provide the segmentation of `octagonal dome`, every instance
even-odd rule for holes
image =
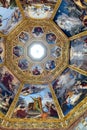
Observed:
[[[14,30],[8,39],[7,43],[6,44],[7,51],[6,52],[6,64],[8,67],[9,68],[13,70],[13,67],[17,69],[14,72],[18,78],[28,82],[30,82],[31,78],[33,80],[38,78],[40,83],[42,82],[46,83],[48,78],[51,81],[55,79],[55,78],[63,69],[67,64],[69,56],[68,53],[69,45],[67,37],[63,34],[63,36],[61,30],[56,29],[56,28],[55,24],[50,21],[52,28],[50,28],[49,21],[43,21],[43,27],[41,21],[40,21],[26,20],[22,22],[22,25],[18,26],[18,29],[19,31]],[[9,66],[9,64],[8,57],[12,62],[12,67]],[[23,25],[27,24],[26,28],[24,29],[22,26],[25,26]],[[27,77],[23,77],[26,73]],[[16,49],[14,51],[14,48],[18,48]],[[61,69],[59,70],[58,68],[60,67]],[[38,73],[33,73],[35,71]],[[19,28],[21,27],[21,31]],[[39,74],[38,75],[38,76],[35,75]],[[14,39],[13,37],[14,35]],[[33,66],[33,70],[32,68]],[[8,46],[10,47],[7,47]]]
[[[1,0],[0,3],[0,129],[9,130],[16,129],[20,130],[41,129],[45,129],[52,130],[50,129],[65,130],[78,130],[87,129],[87,79],[87,0]]]

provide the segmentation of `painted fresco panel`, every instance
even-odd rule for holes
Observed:
[[[38,19],[46,19],[50,18],[52,14],[54,9],[57,2],[57,0],[28,0],[30,1],[26,0],[20,0],[22,6],[26,15],[27,16],[31,18]]]
[[[17,118],[58,118],[58,116],[55,105],[54,106],[54,101],[53,101],[51,93],[49,87],[48,89],[48,85],[35,85],[25,84],[22,90],[17,103],[12,117]]]
[[[12,102],[16,94],[19,87],[20,83],[17,79],[18,78],[14,78],[16,77],[5,67],[1,67],[0,70],[0,112],[3,112],[1,113],[6,114],[7,113]]]
[[[54,18],[54,22],[62,29],[67,36],[69,36],[69,37],[84,31],[87,30],[87,2],[86,2],[83,0],[62,0],[61,4]]]
[[[70,65],[72,65],[81,69],[85,71],[87,71],[87,36],[85,36],[78,39],[74,39],[76,40],[71,41],[70,48]]]
[[[87,76],[82,75],[75,71],[68,68],[66,69],[65,69],[63,73],[59,76],[58,77],[55,81],[52,82],[53,88],[54,90],[60,105],[62,110],[65,116],[67,114],[79,103],[87,96]]]
[[[17,6],[16,1],[14,0],[1,0],[0,3],[0,31],[4,33],[5,34],[9,33],[9,31],[11,31],[19,22],[22,18],[21,14],[18,7]]]

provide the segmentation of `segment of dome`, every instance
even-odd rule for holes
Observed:
[[[23,10],[26,16],[33,19],[49,19],[52,15],[54,10],[57,3],[57,0],[30,0],[28,1],[20,0]]]
[[[87,30],[87,12],[86,14],[87,6],[87,1],[83,0],[84,1],[78,0],[71,0],[65,1],[67,0],[62,0],[59,8],[58,9],[56,14],[54,18],[54,22],[60,27],[67,36],[69,36],[69,37],[84,31]]]
[[[5,1],[1,0],[0,3],[0,31],[5,34],[8,34],[11,30],[15,28],[22,19],[22,16],[18,6],[17,5],[16,0],[10,0],[12,1],[8,0],[3,0]]]

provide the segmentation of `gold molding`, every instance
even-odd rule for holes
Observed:
[[[86,76],[87,76],[87,72],[83,70],[78,68],[79,67],[74,67],[73,65],[69,65],[68,67],[73,70],[77,72]]]
[[[17,5],[19,8],[22,15],[23,19],[25,18],[25,14],[20,2],[20,0],[15,0],[17,4]]]
[[[63,0],[58,0],[58,1],[55,6],[54,10],[50,19],[53,20],[53,18],[54,18],[59,7],[62,1]]]
[[[58,115],[60,119],[64,117],[63,113],[60,106],[56,96],[52,86],[52,84],[48,84],[50,85],[50,89],[54,100],[55,104],[58,114]]]
[[[82,32],[73,36],[69,38],[70,42],[72,40],[78,39],[82,37],[87,35],[87,31],[83,31],[85,32]]]

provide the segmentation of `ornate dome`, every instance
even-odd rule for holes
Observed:
[[[87,53],[87,0],[0,0],[0,125],[1,129],[18,129],[22,130],[35,129],[44,129],[71,130],[78,130],[87,129],[87,116],[86,112],[87,108]],[[75,122],[75,121],[79,124],[75,127],[71,127]],[[78,122],[79,117],[81,119],[81,123]],[[84,119],[81,118],[84,117]]]

